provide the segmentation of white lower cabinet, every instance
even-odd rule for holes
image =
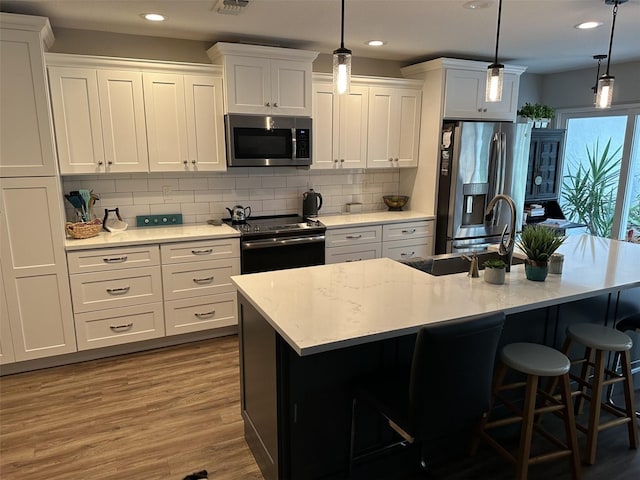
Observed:
[[[432,255],[433,247],[433,221],[417,221],[411,222],[388,224],[383,225],[383,243],[382,256],[397,260],[404,260],[415,257],[424,257]]]
[[[165,301],[165,318],[166,334],[171,335],[198,331],[208,329],[237,325],[237,308],[236,291],[214,295],[207,295],[195,298],[188,298],[177,300]]]
[[[422,238],[424,239],[395,240],[397,241],[383,242],[382,256],[396,260],[405,260],[416,257],[425,257],[431,255],[432,245],[431,239]]]
[[[375,243],[327,248],[325,252],[325,263],[328,264],[366,260],[378,258],[382,257],[382,248],[380,242]]]

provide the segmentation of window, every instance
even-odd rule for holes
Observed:
[[[603,110],[590,109],[574,109],[558,112],[559,125],[566,130],[565,148],[563,166],[563,177],[560,199],[561,208],[569,220],[586,225],[583,231],[596,235],[618,239],[640,240],[640,104]]]

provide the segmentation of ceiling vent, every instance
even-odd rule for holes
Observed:
[[[248,5],[250,2],[250,0],[218,0],[214,8],[216,12],[221,14],[236,15],[240,14]]]

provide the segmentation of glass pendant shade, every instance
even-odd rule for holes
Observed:
[[[598,81],[598,87],[596,96],[596,100],[595,104],[596,108],[610,108],[612,103],[613,90],[615,77],[605,74]]]
[[[486,89],[485,102],[500,102],[502,98],[503,83],[504,65],[498,64],[490,64],[487,70]]]
[[[351,76],[351,64],[352,54],[351,50],[344,48],[339,48],[333,52],[333,76],[334,92],[339,95],[348,94],[350,90]]]

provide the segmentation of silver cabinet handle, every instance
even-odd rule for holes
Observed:
[[[199,250],[192,250],[192,254],[197,255],[207,255],[212,253],[214,249],[210,248],[209,249]]]
[[[103,165],[104,162],[102,161],[98,161],[98,165]]]
[[[344,163],[344,159],[340,159],[340,162],[343,163]]]
[[[409,252],[407,253],[401,253],[401,256],[404,257],[411,257],[415,255],[415,252]]]
[[[270,102],[267,102],[265,106],[268,107],[272,106],[271,105]]]
[[[478,112],[482,112],[482,108],[478,108]]]
[[[197,279],[199,278],[194,278],[192,279],[194,283],[199,284],[204,284],[211,283],[214,279],[214,277],[212,275],[211,277],[203,278]]]
[[[113,331],[122,331],[131,329],[133,325],[133,322],[130,323],[121,325],[110,326],[110,329]]]
[[[338,159],[334,159],[334,163],[338,163]]]
[[[108,163],[107,161],[108,165],[113,165],[113,161],[108,161]]]
[[[352,259],[346,260],[347,263],[352,262],[362,261],[362,258],[357,258],[359,259]]]
[[[402,232],[400,233],[407,234],[412,234],[416,232],[416,230],[414,227],[413,229],[407,230],[402,230]]]
[[[393,158],[391,157],[390,156],[388,160],[391,162],[393,162]]]
[[[394,160],[394,162],[398,162],[399,160],[399,159],[397,156]]]
[[[105,263],[121,263],[127,261],[127,258],[129,258],[125,255],[126,256],[102,258]]]
[[[190,162],[195,165],[197,162],[195,159]]]
[[[362,234],[357,234],[359,235],[348,235],[347,234],[346,239],[357,239],[362,238]]]
[[[216,313],[215,309],[211,311],[204,313],[195,313],[194,315],[199,319],[212,318],[215,314]]]
[[[125,287],[117,288],[108,288],[106,289],[107,293],[108,293],[112,295],[120,295],[128,293],[130,289],[130,285]]]
[[[278,103],[276,102],[275,101],[273,106],[277,108],[278,107],[279,107]]]
[[[188,165],[188,161],[187,160],[183,160],[183,164],[186,165]]]

